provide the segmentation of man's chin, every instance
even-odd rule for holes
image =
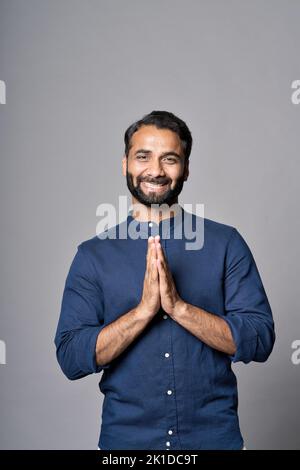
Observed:
[[[151,206],[151,204],[159,205],[164,204],[172,205],[172,203],[174,203],[169,200],[169,195],[158,196],[158,195],[149,196],[151,195],[146,194],[142,191],[140,191],[138,197],[136,194],[136,198],[137,198],[139,203],[149,206]]]
[[[142,204],[150,206],[152,204],[160,205],[165,203],[165,198],[151,198],[148,196],[144,196],[144,197],[139,199],[139,202]]]

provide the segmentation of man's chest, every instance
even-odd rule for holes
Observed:
[[[111,322],[139,304],[142,296],[146,266],[147,240],[138,240],[134,241],[118,240],[115,244],[110,243],[105,251],[97,254],[95,262],[97,277],[102,290],[105,322]],[[215,252],[211,249],[191,250],[186,250],[185,243],[181,240],[168,239],[170,240],[162,240],[163,249],[178,292],[183,300],[194,305],[207,310],[222,314],[223,303],[224,256],[222,252]]]

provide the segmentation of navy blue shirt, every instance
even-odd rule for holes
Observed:
[[[238,402],[236,377],[231,368],[231,362],[266,361],[272,350],[275,339],[274,326],[271,309],[255,262],[247,244],[236,228],[182,211],[173,218],[158,223],[136,221],[130,211],[124,222],[105,232],[81,243],[71,265],[65,284],[59,321],[55,338],[58,361],[65,375],[72,381],[103,370],[98,387],[104,395],[101,431],[98,445],[102,450],[127,449],[159,450],[170,449],[242,449],[243,443],[237,412]],[[232,356],[211,348],[166,314],[161,308],[138,337],[116,358],[104,366],[96,365],[95,348],[98,334],[106,326],[137,306],[141,300],[146,266],[147,238],[160,233],[163,248],[179,294],[184,301],[221,317],[229,324],[236,346],[236,353]],[[186,249],[188,239],[175,237],[175,227],[189,219],[193,229],[200,220],[204,231],[204,242],[201,249]],[[123,237],[131,225],[141,235],[135,239]]]

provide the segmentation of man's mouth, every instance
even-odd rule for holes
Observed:
[[[151,183],[143,181],[141,184],[145,189],[152,191],[159,192],[163,192],[167,187],[169,183],[160,184],[156,183]]]

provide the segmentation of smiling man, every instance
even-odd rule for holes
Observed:
[[[99,448],[105,450],[122,449],[169,449],[242,449],[244,444],[240,430],[237,408],[238,400],[236,378],[231,367],[232,362],[266,361],[271,353],[275,339],[274,325],[270,306],[255,262],[248,246],[236,228],[206,218],[198,225],[199,217],[184,210],[178,203],[178,197],[189,174],[189,161],[192,145],[192,136],[184,121],[167,111],[153,111],[129,127],[125,133],[125,151],[121,166],[132,198],[133,207],[125,221],[117,226],[116,237],[95,237],[80,244],[67,276],[55,340],[58,360],[65,374],[71,381],[103,370],[99,385],[104,397]],[[177,236],[178,228],[204,227],[204,243],[200,250],[186,250],[186,230],[181,230],[182,237]],[[125,229],[129,235],[131,226],[142,236],[122,238],[118,236]]]

